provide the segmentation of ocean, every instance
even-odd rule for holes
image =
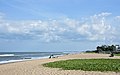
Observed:
[[[59,56],[66,54],[67,53],[61,52],[0,52],[0,64],[8,63],[21,61],[30,60],[36,59],[49,58],[50,55]]]

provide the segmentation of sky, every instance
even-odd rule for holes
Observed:
[[[48,51],[53,52],[58,51],[56,52],[65,51],[78,51],[93,50],[97,48],[95,46],[107,44],[105,45],[110,45],[115,44],[113,45],[120,44],[120,37],[120,28],[120,9],[119,11],[120,4],[120,0],[0,0],[0,52],[20,52],[24,51],[27,52],[29,51],[34,52],[38,51],[42,52],[46,52]]]

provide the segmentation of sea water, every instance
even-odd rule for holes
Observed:
[[[30,60],[36,59],[49,58],[50,55],[55,55],[56,57],[56,55],[60,56],[66,54],[63,52],[0,52],[0,64],[8,63],[21,61]]]

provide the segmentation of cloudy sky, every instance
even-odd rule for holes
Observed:
[[[0,51],[77,51],[90,50],[95,49],[97,45],[108,44],[108,45],[115,44],[120,44],[120,8],[119,10],[120,4],[120,0],[0,0]]]

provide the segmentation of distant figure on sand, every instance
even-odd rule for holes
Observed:
[[[110,57],[114,57],[113,51],[110,56]]]
[[[50,55],[49,59],[53,57],[55,55]]]
[[[49,59],[54,58],[58,58],[58,56],[50,55]]]

